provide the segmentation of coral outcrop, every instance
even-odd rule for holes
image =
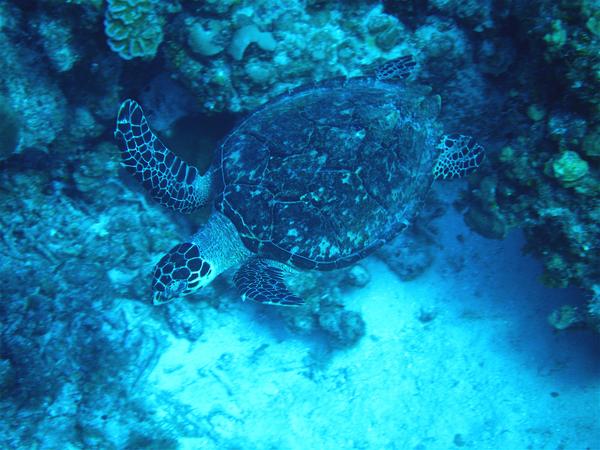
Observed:
[[[153,58],[156,54],[157,50],[163,39],[163,20],[159,13],[160,2],[153,0],[108,0],[106,9],[104,25],[109,47],[125,60],[136,58]]]

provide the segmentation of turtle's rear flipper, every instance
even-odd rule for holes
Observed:
[[[284,281],[284,271],[269,264],[266,260],[258,258],[254,258],[249,261],[240,267],[234,277],[234,282],[240,293],[243,300],[249,299],[260,303],[287,306],[297,306],[301,305],[305,302],[289,290]]]
[[[196,168],[186,163],[172,153],[157,137],[151,130],[139,104],[132,100],[126,100],[121,105],[118,114],[115,133],[121,152],[123,165],[145,188],[160,204],[181,212],[189,213],[205,204],[208,196],[209,186],[208,177],[202,177]]]
[[[474,171],[480,165],[484,158],[484,148],[471,137],[463,135],[452,134],[443,136],[437,148],[442,151],[434,168],[434,175],[436,179],[451,179],[465,176]]]

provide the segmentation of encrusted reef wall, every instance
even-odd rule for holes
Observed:
[[[160,417],[143,413],[143,398],[121,396],[123,389],[136,393],[138,378],[155,362],[168,333],[194,341],[202,335],[204,317],[227,307],[221,299],[232,293],[229,281],[221,280],[194,303],[181,303],[155,311],[147,302],[151,264],[202,221],[202,217],[180,218],[157,207],[121,173],[112,134],[117,107],[123,98],[134,97],[142,103],[156,129],[194,162],[205,165],[217,140],[248,112],[290,88],[331,77],[349,77],[370,73],[377,64],[410,53],[418,60],[416,78],[442,95],[444,129],[476,135],[487,149],[487,161],[471,179],[457,207],[464,211],[467,224],[485,237],[501,239],[512,229],[524,229],[528,250],[545,264],[544,282],[552,286],[578,286],[591,292],[589,305],[566,305],[551,318],[557,329],[584,324],[600,330],[600,11],[595,0],[431,0],[427,1],[215,0],[7,0],[0,2],[0,273],[3,288],[0,304],[0,411],[15,421],[0,421],[0,447],[49,448],[39,444],[52,435],[91,448],[176,448],[168,430],[160,430]],[[329,352],[352,346],[366,334],[361,315],[346,309],[340,299],[343,289],[357,289],[367,283],[370,275],[360,266],[332,277],[310,276],[298,287],[311,301],[303,313],[273,312],[290,334],[325,338]],[[432,243],[423,238],[418,250],[398,244],[379,254],[405,280],[416,276],[430,264],[434,253],[423,249]],[[108,438],[102,431],[120,424],[134,431]],[[177,433],[185,429],[185,411],[178,413]],[[65,398],[78,399],[73,409],[61,410]],[[99,376],[111,392],[96,390]],[[123,388],[124,372],[134,383]],[[2,441],[11,434],[17,441]]]
[[[590,302],[587,309],[568,306],[569,316],[567,323],[573,325],[588,323],[597,328],[600,290],[600,94],[600,11],[595,1],[515,2],[513,24],[520,39],[519,45],[528,59],[517,60],[509,72],[515,81],[508,94],[520,103],[516,111],[525,127],[520,129],[506,127],[506,137],[497,141],[497,150],[491,152],[488,167],[471,180],[464,205],[468,204],[465,218],[468,224],[485,236],[502,239],[511,228],[524,229],[528,242],[526,249],[542,261],[545,268],[542,281],[552,287],[580,286],[590,291]]]

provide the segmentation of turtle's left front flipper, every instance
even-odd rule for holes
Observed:
[[[466,176],[479,167],[485,157],[484,148],[471,137],[463,135],[452,134],[443,136],[438,144],[438,148],[441,152],[434,168],[434,173],[435,179],[452,179]]]
[[[397,80],[403,80],[409,77],[415,69],[416,63],[412,55],[407,55],[386,62],[375,69],[375,78],[380,81]]]
[[[189,213],[206,204],[209,195],[211,179],[210,175],[201,175],[195,167],[187,163],[172,153],[151,130],[147,120],[139,104],[132,100],[126,100],[120,106],[117,117],[115,135],[121,151],[122,164],[144,187],[156,201],[163,205],[180,212]]]
[[[243,300],[249,299],[260,303],[287,306],[298,306],[304,303],[302,299],[291,292],[286,285],[284,279],[284,271],[272,265],[266,260],[259,258],[253,258],[240,267],[234,277],[234,282],[240,293]]]

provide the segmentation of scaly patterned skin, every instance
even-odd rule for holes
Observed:
[[[122,103],[118,113],[115,135],[122,153],[122,164],[144,187],[151,195],[157,201],[162,205],[183,213],[189,213],[204,205],[208,199],[210,187],[209,175],[201,176],[196,168],[186,163],[172,153],[157,137],[151,130],[140,106],[135,101],[127,100]]]
[[[471,137],[463,135],[452,134],[443,136],[437,147],[442,151],[434,168],[434,175],[435,179],[453,179],[463,177],[477,169],[484,159],[484,148]]]
[[[218,212],[214,212],[204,227],[187,242],[178,245],[173,248],[159,261],[154,270],[152,283],[153,301],[155,305],[163,304],[191,293],[211,283],[215,277],[231,267],[238,266],[247,262],[252,255],[243,245],[233,224]]]
[[[405,79],[409,77],[416,65],[416,63],[412,55],[409,55],[388,61],[375,70],[375,75],[376,79],[381,81],[385,80],[400,79]]]
[[[249,261],[238,270],[234,277],[234,282],[244,300],[248,299],[265,304],[288,306],[298,306],[304,303],[302,299],[288,290],[284,280],[284,272],[280,269],[258,258],[254,258]]]
[[[173,298],[188,295],[203,286],[202,280],[206,278],[212,279],[211,274],[212,270],[211,265],[200,257],[200,250],[198,246],[192,243],[187,242],[178,245],[171,249],[159,262],[155,267],[153,274],[152,288],[153,294],[153,303],[156,305],[168,302]]]

